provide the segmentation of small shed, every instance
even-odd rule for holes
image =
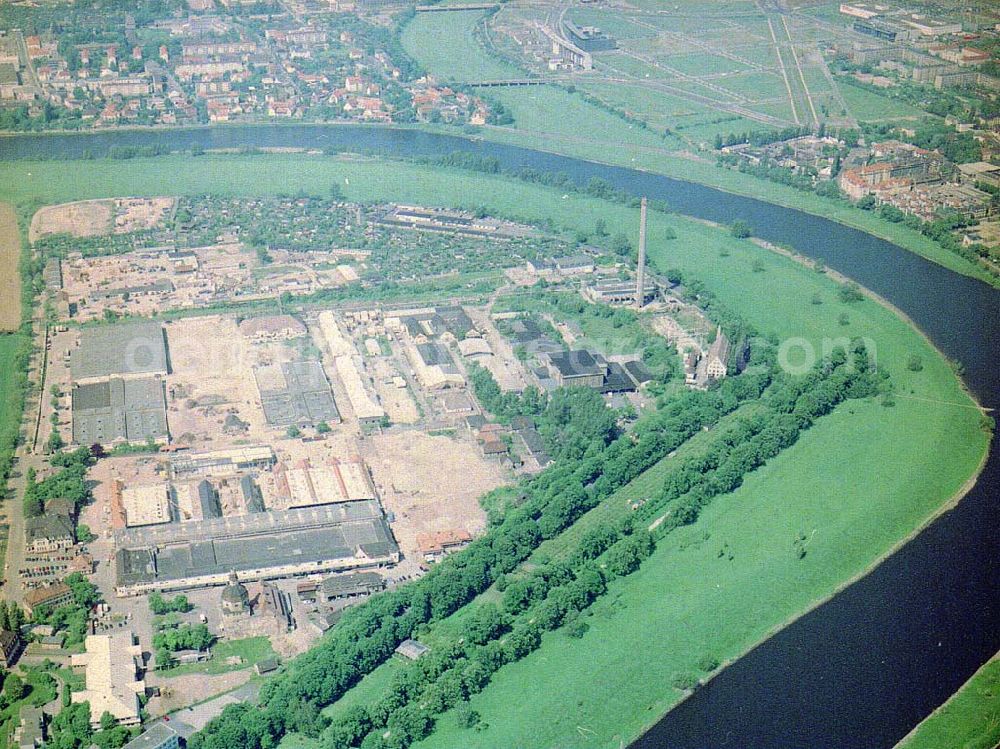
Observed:
[[[417,660],[429,651],[429,647],[415,640],[406,639],[393,651],[397,654],[401,655],[410,660]]]

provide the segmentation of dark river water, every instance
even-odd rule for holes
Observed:
[[[731,747],[742,749],[888,749],[944,700],[1000,648],[1000,455],[995,442],[985,470],[970,494],[872,572],[750,652],[669,713],[632,745],[634,749]],[[251,146],[333,148],[406,157],[464,151],[498,157],[504,169],[527,167],[566,174],[581,184],[597,175],[634,194],[665,200],[676,212],[723,223],[745,219],[762,239],[789,245],[858,281],[902,309],[948,356],[963,362],[966,384],[984,406],[1000,407],[1000,293],[983,283],[942,268],[891,243],[819,217],[680,180],[515,147],[415,131],[345,126],[287,125],[0,138],[0,159],[75,157],[87,151],[100,156],[112,146],[165,144],[173,149]]]

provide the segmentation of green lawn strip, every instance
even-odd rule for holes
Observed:
[[[945,747],[952,749],[994,749],[1000,742],[1000,657],[994,656],[966,682],[961,689],[923,721],[897,745],[896,749],[938,749]]]
[[[201,674],[212,675],[250,668],[259,661],[275,655],[267,637],[260,636],[236,640],[224,640],[212,647],[213,657],[209,660],[198,663],[184,664],[159,672],[162,677],[168,678],[192,674]],[[226,659],[240,656],[241,662],[237,664],[227,664]]]
[[[699,432],[677,449],[674,454],[661,460],[599,505],[586,513],[569,528],[555,538],[544,541],[531,558],[535,561],[546,558],[561,559],[571,554],[584,534],[595,527],[615,523],[633,512],[632,503],[645,500],[657,494],[661,488],[663,477],[681,460],[704,453],[715,442],[719,435],[727,432],[737,422],[759,412],[764,407],[758,402],[751,402],[740,407],[734,412],[723,417],[712,430]]]
[[[617,115],[587,102],[580,96],[554,86],[532,86],[498,89],[490,95],[503,103],[514,118],[516,129],[544,137],[565,139],[582,144],[602,144],[602,148],[612,145],[624,149],[653,149],[664,153],[677,147],[676,143],[665,141],[662,136],[627,122]],[[483,133],[487,133],[491,128],[484,128]]]
[[[335,720],[341,717],[351,708],[357,705],[365,706],[374,702],[379,699],[398,672],[405,668],[406,663],[401,656],[395,656],[367,675],[352,689],[339,700],[323,709],[322,714],[331,720]]]
[[[22,374],[15,365],[15,361],[19,352],[24,344],[24,336],[19,333],[0,334],[0,434],[7,438],[18,430],[21,416],[20,385]]]

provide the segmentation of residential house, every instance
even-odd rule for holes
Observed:
[[[24,643],[21,637],[18,633],[8,630],[0,631],[0,664],[3,668],[10,669],[16,662],[24,647]]]

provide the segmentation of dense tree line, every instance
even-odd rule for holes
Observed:
[[[133,736],[136,731],[120,725],[110,713],[106,712],[101,716],[100,729],[95,731],[90,724],[90,702],[81,702],[67,705],[53,718],[48,728],[48,738],[44,746],[54,749],[86,749],[95,745],[100,749],[121,749]]]
[[[659,493],[644,504],[637,516],[648,521],[663,515],[662,530],[694,522],[703,506],[716,496],[733,491],[741,485],[744,476],[795,442],[801,432],[844,400],[871,397],[884,389],[887,377],[872,366],[863,344],[856,342],[849,353],[839,349],[806,376],[791,376],[777,370],[762,402],[767,408],[739,422],[713,442],[710,448],[672,467],[664,479]]]
[[[608,576],[631,573],[650,552],[652,540],[646,533],[632,534],[630,524],[593,530],[583,536],[568,565],[544,565],[526,576],[506,579],[542,539],[555,536],[586,511],[705,427],[745,402],[760,397],[766,389],[767,416],[741,422],[721,436],[706,460],[704,454],[678,465],[662,496],[641,509],[638,517],[648,517],[661,503],[695,497],[701,506],[718,493],[735,488],[742,476],[794,441],[799,431],[844,398],[871,395],[880,379],[870,368],[862,348],[850,355],[836,355],[806,378],[791,378],[769,367],[723,381],[715,391],[687,393],[638,425],[635,433],[602,449],[587,450],[575,460],[561,461],[527,485],[525,501],[486,536],[449,559],[416,584],[374,598],[348,614],[324,643],[298,660],[282,678],[266,684],[261,712],[245,706],[232,706],[195,739],[194,747],[268,746],[289,730],[324,736],[325,747],[350,746],[365,736],[363,747],[404,746],[426,734],[433,725],[433,715],[484,687],[492,671],[536,649],[545,628],[559,627],[574,610],[582,610],[603,592]],[[417,626],[447,617],[493,582],[504,588],[502,609],[477,611],[466,624],[466,646],[441,650],[422,660],[375,705],[355,711],[325,730],[318,711],[388,657],[398,642],[413,634]],[[687,523],[697,515],[677,515]],[[410,701],[419,694],[419,707]]]
[[[823,197],[834,198],[841,198],[841,192],[835,180],[819,180],[809,173],[799,172],[787,167],[780,166],[768,160],[762,162],[758,164],[753,164],[735,154],[720,154],[717,159],[718,164],[730,167],[735,167],[737,171],[762,179],[786,185],[805,192],[813,192]]]
[[[780,129],[753,130],[740,133],[731,132],[726,135],[719,133],[715,135],[714,146],[716,150],[733,145],[746,143],[758,147],[775,143],[810,134],[812,130],[810,126],[799,126]]]
[[[82,643],[88,633],[90,612],[95,605],[101,601],[101,596],[96,586],[80,573],[74,573],[66,577],[64,582],[72,589],[73,601],[55,608],[41,607],[33,611],[32,622],[52,625],[56,631],[66,631],[65,645],[70,646]]]
[[[154,592],[149,595],[148,600],[151,612],[157,615],[162,615],[173,612],[184,613],[191,611],[193,607],[186,595],[178,595],[172,598],[165,598],[158,592]]]

